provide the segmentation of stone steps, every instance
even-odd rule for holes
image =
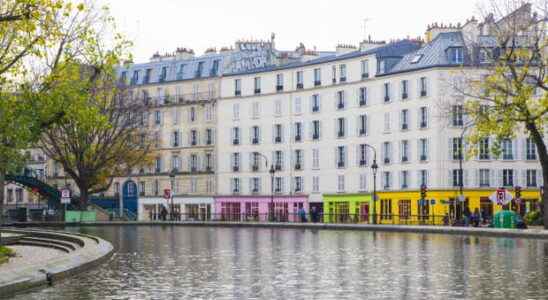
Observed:
[[[74,251],[76,250],[78,246],[72,243],[61,240],[59,240],[51,238],[31,237],[27,236],[28,237],[24,237],[17,242],[38,242],[54,244],[60,246],[70,249],[70,251]]]

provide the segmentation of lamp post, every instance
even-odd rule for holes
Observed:
[[[464,156],[463,152],[464,144],[464,136],[466,132],[467,129],[471,127],[471,124],[463,125],[463,128],[460,137],[459,158],[459,199],[456,199],[454,205],[454,218],[456,222],[457,216],[457,207],[458,209],[457,202],[458,202],[462,200],[463,202],[463,211],[464,209],[464,198],[463,189],[464,185],[463,181],[464,177],[463,170],[463,160]]]
[[[378,170],[378,166],[376,160],[376,149],[372,146],[368,144],[363,144],[367,147],[373,150],[374,155],[373,160],[371,167],[373,174],[373,213],[372,211],[373,219],[373,224],[376,224],[376,197],[377,199],[376,192],[376,175]]]
[[[269,173],[271,177],[271,187],[270,202],[269,217],[269,221],[273,221],[274,219],[274,181],[275,169],[273,164],[271,162],[270,166]],[[265,167],[268,168],[268,158],[263,154],[258,152],[254,152],[255,157],[256,156],[261,156],[265,161]]]
[[[174,192],[173,188],[177,170],[174,168],[173,168],[169,175],[170,179],[170,220],[172,221],[174,220],[173,203],[173,196]]]

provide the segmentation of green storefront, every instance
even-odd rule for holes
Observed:
[[[372,196],[369,194],[336,194],[330,195],[323,195],[323,219],[325,223],[369,223]]]

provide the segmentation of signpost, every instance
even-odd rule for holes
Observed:
[[[70,205],[71,197],[71,190],[66,187],[64,188],[62,188],[60,192],[61,192],[61,203],[64,204],[64,213],[66,216],[67,206],[69,203]]]

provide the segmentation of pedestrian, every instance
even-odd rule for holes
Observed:
[[[463,215],[464,222],[464,226],[467,227],[470,225],[471,213],[467,205],[466,207],[465,205]]]
[[[162,207],[162,211],[161,209],[160,217],[162,221],[166,221],[167,219],[167,214],[168,214],[167,210],[163,205]]]
[[[480,221],[481,216],[478,208],[475,208],[474,213],[473,213],[471,218],[472,224],[475,227],[479,227]]]
[[[306,213],[305,209],[303,208],[305,207],[300,207],[298,213],[300,217],[301,222],[305,223],[306,221],[307,223]]]
[[[521,215],[517,214],[516,215],[516,228],[519,229],[527,229],[527,226],[524,220]]]

